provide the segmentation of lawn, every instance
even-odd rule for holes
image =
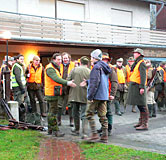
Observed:
[[[40,143],[43,138],[43,135],[38,131],[26,130],[22,131],[24,130],[11,129],[13,130],[4,131],[0,131],[0,159],[3,160],[32,160],[36,159],[37,154],[39,151],[39,147]],[[0,124],[5,124],[5,122],[0,120]]]
[[[159,154],[155,153],[142,151],[131,149],[121,147],[113,145],[108,145],[100,143],[89,143],[83,142],[79,144],[83,152],[82,153],[87,160],[162,160],[166,159],[166,155]]]

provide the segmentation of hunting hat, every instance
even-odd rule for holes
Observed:
[[[120,58],[115,61],[119,62],[123,62],[123,58]]]
[[[33,60],[37,60],[40,61],[40,60],[39,56],[35,55],[33,58]]]
[[[142,55],[143,57],[144,55],[143,50],[139,48],[137,48],[132,52],[134,53],[138,53]]]
[[[128,61],[134,61],[134,57],[130,57],[129,56]]]
[[[83,56],[80,58],[80,62],[83,64],[86,64],[86,66],[89,62],[89,58],[87,56]]]
[[[99,49],[97,49],[91,52],[91,57],[92,57],[98,60],[102,60],[102,51]]]
[[[110,61],[111,61],[111,57],[110,59],[108,53],[107,55],[103,53],[102,58],[102,59],[106,59]]]

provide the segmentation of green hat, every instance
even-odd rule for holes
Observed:
[[[134,53],[138,53],[142,55],[143,57],[144,55],[143,50],[139,48],[137,48],[132,52]]]
[[[123,58],[120,58],[115,61],[123,62]]]
[[[84,64],[88,64],[89,62],[89,58],[87,56],[83,56],[80,58],[80,62]]]

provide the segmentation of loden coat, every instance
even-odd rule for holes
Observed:
[[[77,86],[74,88],[70,87],[69,94],[69,96],[68,101],[71,102],[87,103],[87,86],[83,87],[80,86],[80,83],[85,79],[89,79],[90,72],[91,70],[85,66],[79,66],[77,67],[72,70],[71,71],[68,78],[66,79],[69,80],[74,80],[74,82]]]
[[[133,82],[129,82],[128,96],[127,100],[127,104],[132,105],[136,105],[145,106],[146,104],[146,84],[145,86],[146,80],[146,64],[143,62],[142,62],[139,67],[140,76],[141,78],[141,82],[140,84]],[[141,56],[139,57],[138,57],[134,63],[131,68],[131,70],[135,68],[133,67],[136,66],[136,65],[139,61],[143,59],[143,57]],[[144,88],[145,92],[141,95],[140,93],[140,89],[143,88]]]

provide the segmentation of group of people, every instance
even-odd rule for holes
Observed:
[[[137,106],[140,113],[139,123],[134,126],[137,130],[148,130],[148,121],[149,117],[156,117],[156,104],[155,87],[157,91],[157,99],[158,107],[161,108],[161,101],[163,101],[163,91],[159,90],[156,86],[163,85],[166,80],[166,74],[163,63],[156,70],[151,66],[151,62],[143,59],[144,55],[143,50],[138,48],[133,51],[133,57],[129,57],[128,63],[124,68],[123,63],[123,58],[116,59],[116,65],[110,64],[111,58],[109,58],[109,54],[97,49],[91,52],[91,60],[86,56],[82,56],[77,64],[71,61],[71,57],[70,54],[66,52],[61,53],[54,53],[49,64],[44,68],[40,62],[40,57],[35,55],[29,65],[25,67],[23,55],[19,55],[14,58],[12,57],[8,57],[8,65],[5,60],[4,63],[1,67],[1,82],[3,87],[4,72],[7,70],[11,70],[11,83],[13,100],[17,101],[20,107],[26,103],[27,108],[24,112],[33,113],[37,113],[36,98],[39,102],[40,110],[40,117],[47,117],[48,123],[48,133],[57,137],[63,137],[66,133],[61,132],[59,126],[62,125],[62,114],[65,114],[66,108],[68,109],[69,119],[69,125],[72,127],[71,134],[76,136],[80,136],[80,128],[82,128],[82,137],[89,141],[98,141],[106,143],[108,142],[108,137],[111,133],[113,120],[112,107],[113,103],[115,106],[115,113],[120,116],[125,113],[127,104],[132,106],[132,112],[136,112],[135,106]],[[95,113],[97,113],[101,124],[101,128],[97,130],[96,127],[94,117]],[[162,75],[163,81],[155,84],[155,77],[158,72]],[[24,113],[20,112],[20,121],[26,121]],[[91,136],[87,136],[88,121],[91,131]],[[44,108],[44,100],[47,100],[48,110],[47,112]],[[125,110],[121,110],[121,103]]]

